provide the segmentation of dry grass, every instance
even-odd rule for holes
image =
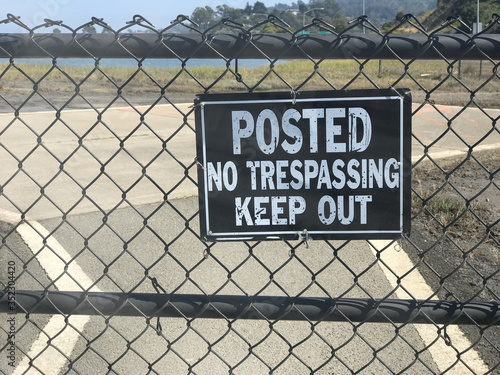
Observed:
[[[428,161],[420,164],[412,170],[412,186],[415,193],[412,194],[412,213],[425,222],[428,230],[435,234],[439,234],[446,230],[448,234],[465,239],[480,238],[486,234],[486,225],[493,225],[498,219],[498,213],[496,209],[500,203],[500,192],[496,186],[491,184],[490,177],[499,171],[500,150],[496,149],[489,151],[474,152],[472,157],[455,157],[438,160],[439,167]],[[491,186],[476,196],[479,187],[489,186]],[[496,236],[497,230],[495,225],[490,231],[490,235]]]
[[[454,232],[473,232],[477,227],[477,219],[473,212],[477,215],[482,215],[487,213],[487,208],[484,203],[476,201],[471,202],[468,207],[464,200],[456,197],[444,196],[437,195],[432,197],[434,190],[419,191],[419,196],[429,198],[423,200],[415,195],[412,198],[412,204],[414,212],[418,212],[423,207],[425,215],[433,217],[438,221],[435,223],[442,227],[453,227],[449,228]]]
[[[144,68],[103,66],[98,69],[91,67],[65,67],[60,70],[49,64],[23,63],[16,63],[15,67],[6,63],[0,64],[0,69],[3,73],[0,79],[0,90],[33,90],[34,84],[40,92],[75,92],[76,88],[81,91],[89,91],[93,90],[113,92],[120,90],[127,90],[135,92],[157,92],[163,89],[172,92],[187,92],[198,93],[208,90],[212,92],[227,92],[248,91],[247,85],[254,91],[277,91],[294,89],[309,90],[378,88],[396,87],[409,88],[417,93],[432,90],[441,84],[436,93],[454,93],[457,98],[461,92],[465,97],[470,97],[469,90],[474,90],[490,78],[488,84],[481,88],[481,94],[500,92],[500,79],[492,73],[494,65],[488,62],[483,62],[481,67],[482,77],[479,76],[480,63],[476,61],[463,62],[459,73],[457,64],[450,75],[448,65],[441,61],[418,61],[410,64],[408,70],[402,62],[394,61],[382,61],[380,67],[378,60],[370,61],[363,65],[352,60],[324,60],[315,70],[315,64],[309,60],[281,61],[271,69],[269,65],[252,68],[240,68],[238,72],[241,76],[243,82],[239,82],[233,68],[206,66],[198,66],[182,68]]]

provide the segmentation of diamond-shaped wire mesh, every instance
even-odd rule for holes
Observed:
[[[436,31],[429,32],[410,14],[389,32],[380,32],[365,16],[353,21],[346,30],[338,30],[318,19],[296,32],[276,16],[248,28],[226,19],[204,31],[181,15],[167,28],[159,31],[139,15],[116,31],[97,18],[75,29],[54,20],[31,29],[11,14],[2,23],[17,24],[22,34],[0,35],[0,204],[2,312],[0,326],[1,373],[236,373],[381,373],[498,373],[500,366],[499,298],[500,292],[499,192],[498,177],[500,154],[498,53],[492,54],[500,40],[491,32],[500,21],[497,14],[481,34],[471,36],[460,31],[451,18]],[[193,99],[198,93],[286,91],[295,96],[305,90],[408,88],[412,89],[412,235],[397,241],[304,241],[205,243],[200,236]],[[257,33],[269,22],[282,32],[273,36]],[[41,28],[62,27],[63,34],[40,35]],[[93,35],[80,33],[88,26],[101,27],[105,33]],[[170,69],[155,63],[163,56],[176,63]],[[214,66],[198,66],[199,59],[216,59]],[[20,56],[44,59],[40,64],[26,63]],[[76,67],[67,55],[90,62]],[[248,57],[260,61],[255,68],[244,64]],[[130,26],[141,28],[145,33],[127,34]],[[113,63],[117,57],[128,59],[122,68]],[[363,26],[368,34],[356,34]]]

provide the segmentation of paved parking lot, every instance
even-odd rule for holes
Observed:
[[[0,202],[2,221],[15,223],[21,210],[26,212],[33,225],[9,237],[10,248],[17,249],[29,259],[31,250],[38,259],[30,263],[32,275],[43,274],[59,283],[54,286],[61,291],[93,286],[93,290],[155,292],[145,274],[146,269],[168,292],[236,294],[260,292],[264,295],[281,295],[280,284],[292,295],[301,293],[311,282],[311,271],[318,272],[332,259],[332,251],[321,240],[299,248],[298,258],[307,264],[307,268],[295,259],[280,271],[279,266],[288,261],[290,249],[282,243],[271,242],[259,245],[256,256],[248,260],[248,246],[241,244],[218,244],[208,258],[204,257],[205,246],[186,229],[186,217],[191,228],[197,228],[197,201],[194,121],[187,103],[177,109],[169,105],[159,106],[144,114],[128,108],[111,108],[99,118],[96,112],[88,110],[64,111],[58,120],[51,111],[25,113],[16,121],[11,114],[0,114],[0,128],[8,128],[0,136],[1,185],[5,187]],[[445,369],[454,362],[455,352],[445,345],[442,337],[428,350],[422,350],[437,339],[436,326],[405,326],[396,340],[394,326],[389,324],[363,325],[351,340],[353,326],[348,323],[318,323],[307,345],[300,344],[311,332],[311,323],[278,322],[271,331],[267,321],[239,321],[229,326],[226,320],[196,320],[188,331],[185,319],[161,319],[163,338],[155,332],[156,321],[145,327],[144,318],[71,317],[70,322],[84,335],[60,335],[53,343],[65,348],[66,352],[47,351],[37,358],[37,365],[49,373],[65,365],[65,355],[73,359],[85,351],[87,337],[96,351],[87,351],[78,362],[77,372],[88,373],[90,368],[105,373],[110,362],[116,371],[134,368],[138,374],[147,372],[146,359],[159,369],[168,364],[173,372],[184,371],[212,351],[195,369],[200,372],[218,372],[228,369],[220,358],[232,358],[232,367],[247,356],[249,345],[266,362],[276,366],[290,354],[290,347],[283,344],[282,336],[292,343],[294,354],[307,359],[305,365],[292,357],[281,369],[283,373],[302,373],[307,367],[316,368],[331,356],[331,347],[349,341],[337,354],[351,369],[359,369],[372,360],[373,348],[381,348],[377,356],[398,372],[415,360],[415,352],[404,340],[423,352],[420,357],[429,369],[419,362],[412,368],[416,374]],[[491,123],[486,114],[476,109],[466,109],[448,131],[448,121],[460,108],[439,106],[422,108],[413,117],[413,160],[419,160],[426,147],[433,158],[467,151],[469,145],[480,142],[479,148],[500,147],[500,136],[497,131],[491,132]],[[371,267],[377,256],[366,241],[352,241],[340,250],[337,256],[355,272],[363,274],[356,286],[352,272],[338,261],[321,272],[318,281],[330,295],[349,297],[387,296],[407,298],[406,294],[392,294],[397,280],[381,266]],[[38,337],[36,329],[25,328],[25,350],[42,350],[47,337]],[[384,252],[389,268],[412,266],[401,252],[393,249]],[[47,330],[58,333],[65,324],[55,318],[31,317]],[[414,296],[429,296],[421,280],[407,278],[405,286]],[[242,369],[242,373],[255,373],[269,370],[253,355]],[[468,347],[458,328],[447,331],[456,346]],[[347,367],[335,359],[324,368],[326,373],[342,373]],[[469,366],[481,370],[484,365],[472,349],[466,356]],[[73,280],[63,280],[64,259],[72,259]],[[55,242],[50,247],[59,251],[54,259],[41,240],[49,235]],[[21,280],[18,288],[36,289],[36,277]],[[384,364],[377,360],[371,368],[378,373],[388,372]],[[322,296],[325,292],[314,286],[306,291],[309,296]],[[172,349],[166,357],[161,357],[169,343]],[[496,118],[500,111],[492,110],[487,113]],[[375,248],[382,249],[386,243],[376,243]],[[269,270],[276,272],[271,283]],[[15,373],[24,371],[21,363]],[[162,204],[166,194],[170,203]],[[0,368],[9,374],[12,369]]]
[[[37,220],[61,216],[63,211],[71,215],[103,209],[108,210],[118,205],[125,193],[127,201],[135,206],[162,201],[165,191],[170,199],[197,195],[196,181],[194,117],[189,114],[183,127],[184,115],[189,113],[191,104],[178,104],[176,108],[170,105],[157,106],[147,112],[149,107],[136,107],[141,113],[129,108],[110,108],[100,117],[92,110],[64,110],[59,120],[55,118],[54,112],[34,112],[22,114],[21,120],[14,120],[13,114],[0,114],[1,127],[11,124],[1,135],[0,162],[4,169],[0,177],[0,184],[4,185],[4,195],[10,199],[0,198],[0,208],[15,212],[28,210],[29,218]],[[426,147],[432,157],[441,157],[451,154],[468,152],[468,145],[480,144],[477,149],[500,146],[500,133],[492,130],[491,121],[480,109],[469,108],[454,121],[452,129],[448,130],[448,118],[453,118],[461,108],[448,106],[426,107],[420,109],[413,117],[412,159],[416,161],[423,155]],[[500,110],[491,110],[487,113],[495,119],[500,114]],[[42,187],[49,199],[39,199]],[[16,159],[20,160],[24,172],[17,172],[20,163]],[[44,138],[38,145],[37,133]],[[167,140],[166,144],[167,154],[163,149],[163,140]],[[185,168],[189,168],[189,174],[185,176]],[[79,146],[80,136],[85,141]],[[147,177],[143,172],[144,167],[147,171]],[[144,123],[140,122],[144,114]]]

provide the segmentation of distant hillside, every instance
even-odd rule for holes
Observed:
[[[417,16],[426,11],[432,10],[436,8],[438,0],[366,0],[365,3],[365,14],[372,20],[377,20],[382,23],[394,20],[398,12],[402,12],[406,14],[410,13]],[[362,15],[362,0],[337,0],[337,2],[341,7],[346,17],[353,18]]]
[[[429,30],[433,30],[440,26],[449,16],[459,16],[471,29],[477,18],[477,2],[470,0],[439,0],[436,9],[428,15],[424,22],[424,26]],[[480,22],[486,25],[490,20],[493,13],[498,13],[500,6],[500,0],[480,0]]]
[[[463,0],[447,0],[445,1],[439,0],[436,9],[430,13],[424,22],[424,26],[429,30],[432,30],[440,26],[448,17],[453,16],[457,16],[463,14],[463,9],[466,5]],[[471,3],[469,0],[467,6]],[[463,18],[463,16],[460,17]]]

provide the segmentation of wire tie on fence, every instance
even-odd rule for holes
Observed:
[[[443,336],[445,343],[447,346],[451,346],[452,344],[450,336],[447,333],[447,329],[446,331],[447,326],[445,325],[443,328]]]
[[[354,18],[349,21],[348,22],[349,26],[351,24],[357,23],[360,23],[361,17],[356,17],[358,18]]]
[[[195,162],[195,163],[205,171],[207,171],[207,168],[197,160],[197,158],[196,156],[194,160]]]
[[[425,28],[421,22],[413,14],[409,13],[405,15],[406,19],[406,20],[410,25],[414,27],[421,32],[425,33]],[[417,24],[416,26],[413,22],[414,20]]]
[[[160,294],[163,292],[165,294],[167,294],[166,290],[160,285],[155,277],[152,277],[148,276],[151,281],[154,288],[157,293]],[[156,332],[159,337],[162,333],[162,327],[160,322],[160,318],[161,317],[157,316]]]
[[[112,30],[109,25],[105,22],[104,22],[103,18],[92,17],[91,19],[93,23],[97,24],[97,25],[107,29],[110,30]]]
[[[53,26],[61,26],[63,23],[64,22],[60,20],[56,20],[56,21],[46,18],[44,20],[46,29],[47,28]]]
[[[238,64],[238,60],[237,58],[233,61],[235,61],[235,73],[237,82],[242,82],[243,78],[242,80],[242,75],[239,73],[238,68],[239,68]]]
[[[212,42],[217,36],[216,34],[210,34],[206,40],[206,44],[210,46]]]
[[[393,92],[401,98],[399,99],[404,99],[404,95],[396,90],[389,82],[389,88],[393,91],[395,91]]]
[[[308,240],[309,242],[309,234],[307,229],[304,229],[302,233],[300,231],[299,234],[300,238],[301,236],[302,242],[304,242],[307,250],[308,248],[309,250]]]
[[[152,277],[148,276],[152,282],[152,284],[155,290],[158,294],[162,293],[167,294],[166,290],[160,285],[155,277]]]
[[[103,18],[98,18],[94,16],[93,17],[92,15],[91,20],[88,24],[89,25],[99,25],[100,27],[101,23],[102,21],[103,23]]]
[[[182,22],[187,21],[196,27],[199,27],[199,25],[187,16],[185,15],[179,14],[176,18],[176,19],[170,22],[171,25],[176,24],[182,24]],[[182,25],[187,27],[189,27],[186,25]]]
[[[7,17],[8,21],[20,26],[29,31],[31,31],[31,30],[24,22],[20,21],[20,17],[18,16],[14,16],[13,14],[9,13],[8,12]]]
[[[440,25],[443,27],[449,26],[452,27],[453,25],[453,23],[458,22],[469,30],[469,32],[472,32],[472,29],[462,20],[460,16],[450,16]]]
[[[231,19],[230,17],[226,17],[221,20],[221,23],[225,25],[226,26],[234,27],[235,26],[243,27],[244,25]]]
[[[126,24],[129,25],[139,25],[141,21],[145,20],[141,15],[137,15],[137,14],[133,16],[131,21],[127,21]]]
[[[492,16],[491,20],[486,24],[484,29],[488,29],[492,24],[497,23],[500,19],[500,15],[496,13],[493,13]]]
[[[312,21],[312,23],[316,26],[321,30],[321,29],[325,30],[334,34],[336,34],[335,30],[335,26],[328,23],[323,20],[324,19],[318,18],[314,18]]]
[[[157,335],[160,336],[162,333],[162,326],[160,321],[160,317],[158,315],[157,319],[157,323],[156,330]]]
[[[190,109],[196,108],[199,107],[204,107],[205,103],[204,102],[200,102],[200,103],[193,104],[188,107]]]

